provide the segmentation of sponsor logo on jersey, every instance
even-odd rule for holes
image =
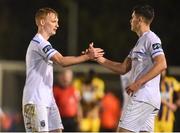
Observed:
[[[161,44],[160,43],[156,43],[152,45],[153,50],[160,49],[161,48]]]
[[[52,47],[51,45],[47,45],[43,48],[43,52],[46,53],[53,48]]]
[[[43,120],[41,121],[40,122],[41,127],[45,127],[45,121]]]

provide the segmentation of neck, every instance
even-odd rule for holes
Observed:
[[[38,34],[41,34],[44,39],[47,40],[48,40],[50,36],[49,35],[48,33],[43,30],[39,29],[38,32]]]
[[[148,25],[144,25],[140,27],[139,31],[136,32],[139,37],[140,37],[146,32],[150,31],[150,26]]]

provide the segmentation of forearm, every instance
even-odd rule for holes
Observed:
[[[162,73],[161,72],[167,68],[166,62],[165,59],[161,59],[163,60],[158,60],[158,61],[154,63],[153,67],[145,74],[136,81],[137,82],[139,82],[142,86],[144,84],[158,75]]]
[[[82,55],[80,56],[70,56],[62,57],[57,63],[60,65],[64,66],[68,66],[80,63],[84,62],[90,59],[89,58],[87,55]]]
[[[119,74],[125,74],[126,72],[126,67],[122,64],[124,63],[115,62],[107,59],[103,57],[99,58],[97,60],[98,63],[107,68]]]
[[[80,63],[86,61],[90,59],[88,56],[89,55],[84,54],[86,55],[76,56],[67,56],[65,57],[60,54],[61,53],[56,53],[55,55],[51,57],[51,60],[57,64],[63,66],[63,67],[71,65]]]

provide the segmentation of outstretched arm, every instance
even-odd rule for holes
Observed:
[[[122,75],[128,72],[129,70],[130,72],[131,66],[131,60],[130,58],[126,58],[123,63],[112,61],[102,56],[101,56],[97,58],[96,57],[94,61],[96,61],[103,66],[117,73],[118,74],[122,74]],[[82,54],[87,54],[85,53],[89,52],[89,49],[86,49],[86,51],[83,51]],[[89,48],[94,49],[93,45],[92,46],[91,44]]]
[[[92,60],[99,57],[102,57],[104,53],[102,49],[100,48],[91,48],[91,45],[94,45],[92,44],[90,44],[88,51],[86,54],[78,56],[63,56],[58,52],[54,54],[51,58],[52,61],[62,66],[67,66],[71,65],[76,64],[90,60]]]
[[[107,68],[117,73],[117,74],[121,74],[122,75],[128,72],[129,70],[130,72],[131,66],[131,59],[129,58],[127,58],[123,61],[125,62],[119,63],[121,62],[110,61],[112,60],[107,59],[104,57],[99,57],[98,59],[97,57],[97,62]]]

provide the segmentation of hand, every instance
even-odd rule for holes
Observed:
[[[91,60],[95,60],[100,57],[101,57],[105,54],[104,53],[103,49],[99,48],[94,48],[93,45],[95,44],[92,43],[88,46],[90,47],[81,53],[84,54],[88,55],[88,56]]]
[[[94,61],[96,61],[101,64],[102,63],[104,63],[106,59],[103,57],[99,57]]]
[[[175,112],[177,109],[177,105],[173,103],[168,102],[166,99],[161,99],[162,104],[166,105],[171,111]]]
[[[83,55],[88,53],[88,49],[86,49],[86,50],[81,52],[82,56]]]
[[[82,55],[87,54],[88,54],[90,48],[95,48],[93,47],[94,43],[93,42],[89,44],[89,48],[81,52]]]
[[[130,85],[126,88],[126,91],[128,95],[132,96],[134,92],[135,93],[141,86],[141,83],[137,81],[138,82],[135,82]]]
[[[171,103],[169,103],[169,109],[173,111],[174,113],[177,109],[177,106],[175,104]]]

